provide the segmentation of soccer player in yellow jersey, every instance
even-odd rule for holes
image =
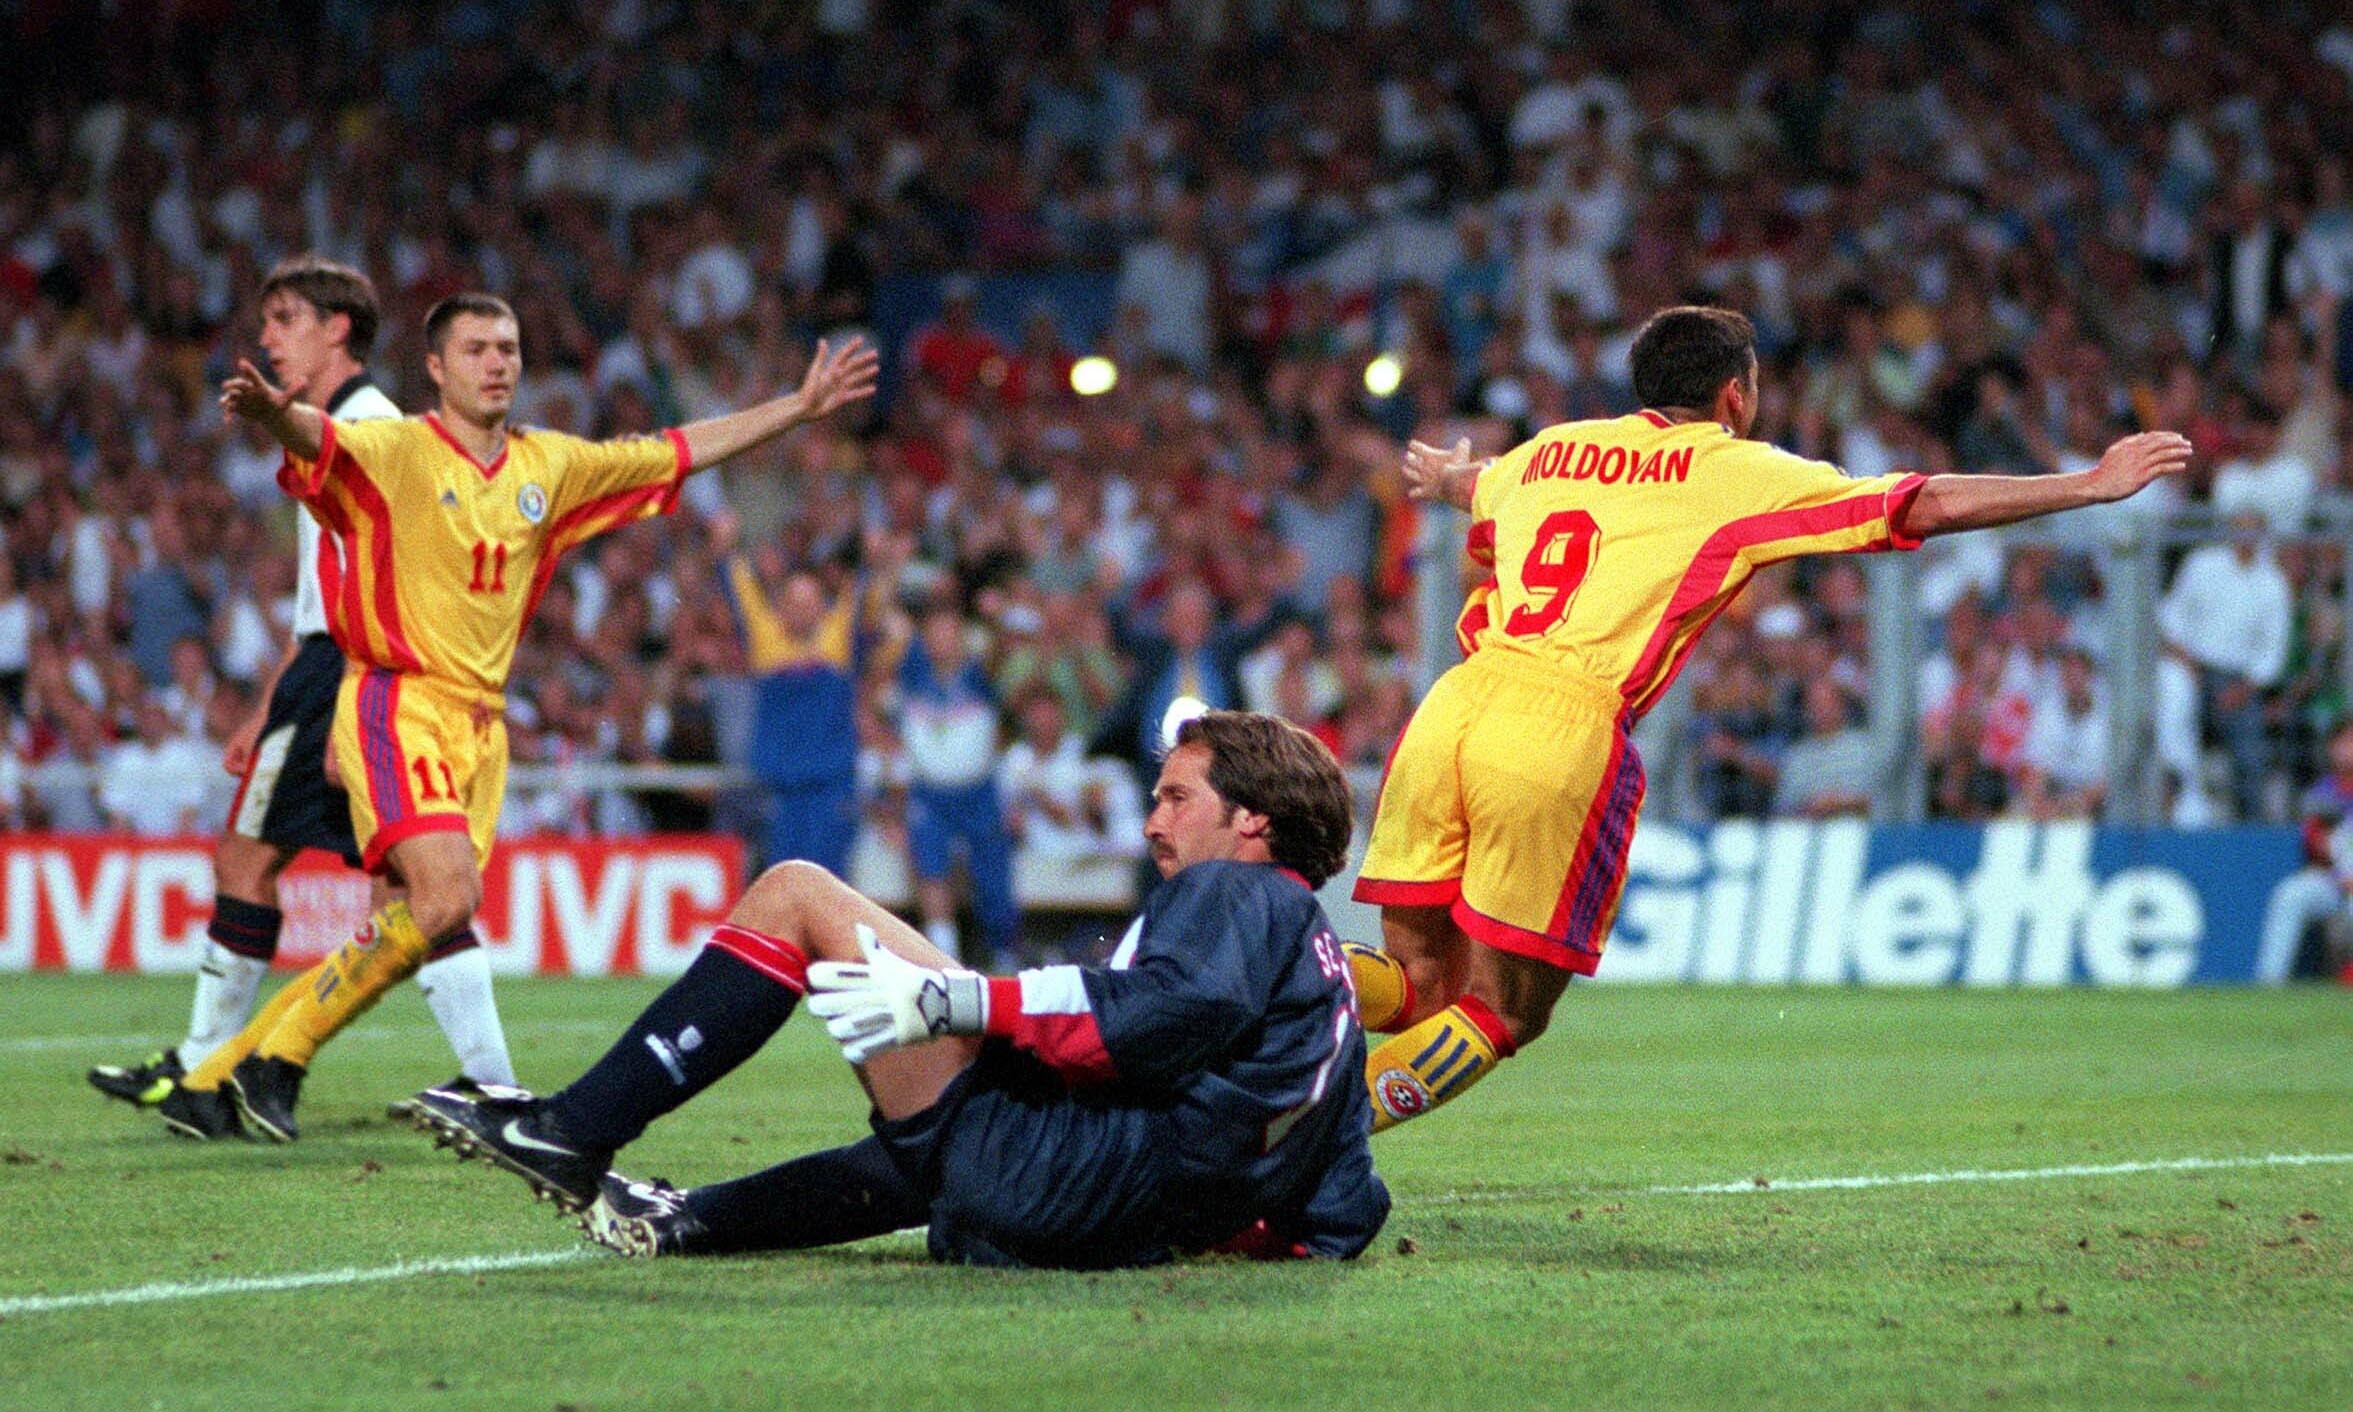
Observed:
[[[229,1087],[248,1126],[271,1140],[292,1141],[299,1084],[319,1046],[415,969],[435,945],[470,928],[502,798],[507,756],[503,694],[517,639],[564,552],[602,532],[673,509],[682,478],[872,393],[877,358],[857,339],[836,350],[821,341],[799,390],[752,408],[650,437],[598,442],[507,424],[523,365],[517,323],[506,303],[485,294],[459,294],[439,303],[426,317],[426,366],[440,404],[421,418],[341,423],[295,401],[247,362],[222,386],[222,408],[265,429],[288,453],[279,481],[339,544],[340,566],[323,586],[331,632],[348,659],[328,748],[348,791],[363,863],[398,886],[357,935],[291,987],[293,1000],[265,1008],[242,1037],[185,1079],[190,1088]]]
[[[1616,911],[1645,778],[1629,730],[1671,682],[1703,632],[1761,566],[1802,555],[1912,548],[1931,535],[1994,526],[2129,496],[2188,463],[2190,443],[2169,431],[2123,437],[2087,472],[2036,477],[1890,475],[1862,480],[1747,438],[1759,403],[1753,326],[1731,310],[1683,306],[1658,312],[1639,333],[1631,353],[1634,388],[1646,409],[1620,418],[1558,424],[1490,463],[1474,466],[1465,443],[1450,453],[1415,444],[1406,458],[1410,493],[1470,511],[1470,552],[1493,576],[1471,595],[1457,627],[1466,660],[1439,678],[1402,735],[1389,765],[1355,897],[1382,906],[1384,950],[1351,948],[1367,1027],[1394,1032],[1367,1057],[1377,1131],[1454,1098],[1543,1031],[1570,975],[1594,973]]]

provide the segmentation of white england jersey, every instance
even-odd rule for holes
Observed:
[[[296,638],[328,632],[318,566],[322,531],[313,516],[306,511],[298,514],[298,575],[297,594],[292,627]],[[403,413],[389,397],[362,373],[341,386],[326,413],[332,418],[349,422],[402,417]],[[340,553],[339,549],[330,546],[327,552]]]

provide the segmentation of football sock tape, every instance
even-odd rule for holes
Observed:
[[[1451,1007],[1390,1038],[1368,1055],[1367,1082],[1373,1106],[1373,1131],[1384,1131],[1456,1098],[1516,1050],[1508,1030],[1485,1004],[1467,994]]]

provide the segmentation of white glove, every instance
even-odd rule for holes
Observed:
[[[984,1031],[987,1018],[987,990],[983,976],[967,970],[939,971],[911,962],[882,946],[872,927],[860,922],[855,929],[866,963],[818,962],[809,967],[809,1009],[826,1021],[827,1029],[852,1065],[862,1065],[882,1052],[950,1034],[977,1035]]]

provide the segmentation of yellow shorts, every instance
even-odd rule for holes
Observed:
[[[502,701],[498,697],[421,676],[352,664],[343,675],[329,744],[350,800],[354,829],[365,867],[372,873],[384,873],[386,852],[404,839],[435,831],[461,831],[471,838],[479,867],[487,864],[503,798],[508,753]]]
[[[1621,717],[1623,702],[1616,691],[1489,648],[1444,673],[1419,706],[1391,755],[1355,899],[1379,905],[1447,906],[1463,931],[1478,942],[1583,974],[1594,972],[1624,889],[1627,850],[1645,788],[1642,766]]]

